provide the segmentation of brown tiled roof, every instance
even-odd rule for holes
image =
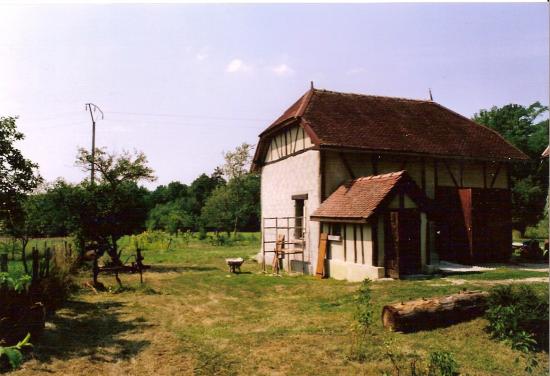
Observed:
[[[254,162],[261,163],[265,149],[262,144],[274,132],[291,124],[298,123],[309,127],[314,136],[313,141],[318,147],[359,149],[377,152],[407,153],[489,160],[524,160],[529,158],[493,130],[477,123],[433,101],[342,93],[316,89],[312,89],[306,93],[260,135],[260,146]]]
[[[405,171],[400,171],[387,174],[359,178],[342,185],[333,192],[310,217],[314,220],[327,220],[334,219],[338,220],[365,221],[386,204],[400,190],[406,193],[421,207],[427,207],[427,198]]]

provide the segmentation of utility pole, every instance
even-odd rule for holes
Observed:
[[[85,109],[89,111],[92,122],[92,139],[91,162],[91,180],[90,178],[91,185],[94,185],[95,171],[95,130],[97,117],[98,116],[94,117],[94,113],[99,112],[102,120],[104,118],[104,114],[99,107],[92,103],[85,103]]]

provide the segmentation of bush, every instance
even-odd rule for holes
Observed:
[[[452,353],[444,351],[436,351],[430,353],[430,357],[428,369],[428,376],[452,376],[458,374],[458,364],[454,358]]]
[[[355,301],[356,305],[355,310],[355,318],[360,326],[366,331],[369,329],[372,324],[373,320],[373,308],[371,300],[371,280],[367,278],[364,280],[359,288],[355,297]]]
[[[352,333],[351,340],[352,341],[348,356],[349,360],[362,361],[366,361],[368,350],[367,345],[368,343],[366,338],[372,325],[374,314],[371,299],[371,281],[367,278],[362,283],[354,297],[355,306],[354,317],[355,320],[351,328]]]
[[[486,317],[489,322],[488,330],[495,339],[502,340],[509,342],[512,348],[524,352],[533,351],[539,349],[548,349],[548,333],[549,327],[548,322],[549,316],[548,311],[549,307],[547,295],[538,295],[530,285],[507,285],[495,287],[491,292],[488,302],[488,308],[486,312]]]

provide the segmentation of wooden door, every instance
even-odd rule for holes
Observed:
[[[385,262],[386,276],[393,278],[398,278],[402,275],[421,273],[420,228],[420,213],[414,209],[403,209],[398,211],[389,211],[385,217]]]
[[[414,209],[406,209],[398,212],[399,218],[399,262],[400,274],[417,274],[421,272],[421,266],[420,215],[419,211]]]
[[[384,220],[385,240],[384,252],[385,251],[384,257],[385,271],[386,277],[395,278],[399,278],[399,217],[397,211],[391,211],[386,213]]]

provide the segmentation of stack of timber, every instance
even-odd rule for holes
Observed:
[[[412,332],[422,330],[427,330],[450,325],[460,322],[470,320],[480,316],[485,312],[488,292],[472,291],[470,292],[463,292],[449,296],[415,300],[411,301],[398,303],[384,306],[382,313],[382,321],[385,328],[395,331],[404,332]]]

